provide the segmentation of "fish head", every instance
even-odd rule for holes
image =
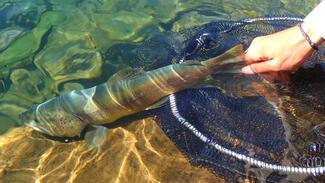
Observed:
[[[55,109],[51,110],[42,110],[41,104],[33,107],[26,111],[20,114],[20,118],[26,126],[33,128],[35,130],[48,135],[58,137],[72,137],[79,136],[86,125],[81,118],[76,115],[68,113],[62,110]]]

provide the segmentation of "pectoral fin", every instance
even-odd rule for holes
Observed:
[[[159,108],[166,104],[166,102],[167,102],[169,98],[168,97],[164,97],[162,98],[149,107],[148,107],[144,110],[149,110]]]
[[[84,138],[87,145],[90,149],[94,149],[98,152],[101,152],[105,150],[105,144],[107,144],[108,140],[108,135],[109,129],[103,126],[97,126],[93,125],[88,128],[86,133],[85,134]]]

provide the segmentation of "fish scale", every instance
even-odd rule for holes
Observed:
[[[35,129],[48,135],[62,137],[70,137],[79,136],[84,128],[88,125],[98,125],[111,123],[121,118],[144,110],[152,105],[160,99],[171,94],[184,89],[205,78],[217,70],[218,66],[223,65],[228,63],[241,62],[240,56],[243,52],[242,45],[237,45],[223,54],[201,62],[189,62],[178,64],[174,64],[153,70],[137,74],[132,77],[121,78],[120,80],[113,79],[94,87],[80,90],[75,90],[40,104],[23,113],[21,117],[26,125]]]

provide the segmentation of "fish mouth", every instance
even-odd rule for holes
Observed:
[[[53,136],[53,133],[52,133],[46,128],[41,125],[33,120],[29,120],[31,121],[24,122],[25,125],[29,127],[34,129],[35,130],[39,132]]]
[[[35,111],[33,107],[32,109],[29,110],[20,114],[19,117],[20,119],[24,124],[25,125],[39,132],[50,135],[53,135],[53,133],[48,129],[41,124],[37,119],[35,115]]]

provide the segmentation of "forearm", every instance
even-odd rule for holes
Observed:
[[[304,25],[307,33],[311,34],[310,37],[316,42],[323,42],[325,38],[325,20],[324,22],[325,14],[325,1],[323,0],[312,12],[308,14],[308,15],[304,20]]]

